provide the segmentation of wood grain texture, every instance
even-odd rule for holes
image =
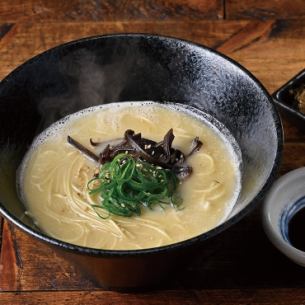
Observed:
[[[305,20],[257,21],[238,21],[234,20],[216,21],[207,21],[187,22],[168,21],[159,23],[153,22],[84,22],[80,23],[70,22],[43,23],[29,22],[11,25],[0,39],[0,78],[4,77],[13,69],[29,58],[49,48],[71,40],[93,35],[123,32],[142,32],[173,36],[189,40],[215,48],[236,60],[247,68],[272,92],[278,88],[304,67],[305,57],[305,39]],[[287,140],[304,139],[304,135],[292,127],[291,132],[287,134]]]
[[[86,289],[93,288],[90,282],[80,276],[68,262],[57,256],[53,250],[45,245],[38,242],[24,233],[22,233],[14,226],[4,222],[2,246],[0,261],[0,291],[4,291],[39,290],[51,290],[64,288],[65,289],[71,289],[75,288]]]
[[[23,268],[22,259],[19,252],[17,240],[16,241],[12,225],[5,222],[3,226],[2,237],[1,253],[0,260],[0,290],[19,290],[19,280],[20,270]]]
[[[8,23],[4,23],[0,25],[0,39],[4,37],[10,30],[12,26],[12,24]]]
[[[301,37],[305,34],[305,21],[301,20],[276,20],[256,21],[249,21],[244,25],[240,31],[234,33],[234,35],[217,47],[223,52],[236,60],[248,69],[265,85],[269,92],[273,92],[281,86],[298,72],[304,68],[304,41]]]
[[[100,35],[112,33],[133,32],[152,33],[173,36],[190,40],[211,46],[220,44],[242,28],[245,23],[241,22],[230,22],[229,26],[225,23],[213,22],[209,21],[205,22],[176,22],[170,21],[158,23],[154,22],[144,22],[85,22],[79,23],[69,22],[43,23],[27,22],[23,24],[15,24],[0,41],[0,78],[2,78],[14,68],[31,57],[47,49],[62,43],[76,39],[94,35]]]
[[[223,52],[240,62],[262,81],[271,93],[304,67],[304,54],[305,42],[303,38],[305,34],[305,20],[303,21],[232,21],[166,22],[157,23],[153,22],[95,22],[75,23],[71,22],[43,23],[36,23],[28,22],[24,24],[15,24],[0,41],[0,78],[2,78],[14,68],[30,57],[40,52],[58,44],[82,37],[101,34],[124,32],[136,32],[153,33],[173,36],[186,39],[212,47],[216,47]]]
[[[276,19],[305,19],[305,2],[302,0],[279,0],[271,0],[267,1],[263,0],[249,0],[245,1],[235,0],[226,0],[226,18],[231,19]]]
[[[301,0],[290,1],[234,0],[133,0],[89,0],[53,1],[35,0],[0,0],[0,79],[26,60],[47,49],[68,41],[92,35],[127,32],[153,33],[186,39],[215,48],[236,60],[246,67],[265,85],[269,92],[274,91],[305,66],[305,2]],[[261,228],[261,202],[254,212],[229,229],[207,243],[196,258],[175,278],[157,291],[138,293],[118,293],[104,291],[73,268],[69,262],[56,255],[54,251],[5,222],[3,226],[0,260],[0,305],[24,305],[131,304],[224,304],[230,305],[245,304],[252,305],[265,304],[290,305],[305,304],[305,270],[293,264],[270,244]],[[285,119],[283,123],[286,141],[280,174],[305,165],[305,134]],[[225,17],[230,20],[216,20]]]
[[[286,143],[293,142],[305,142],[305,132],[298,127],[293,120],[282,119],[284,134],[285,141]]]
[[[13,0],[9,1],[0,1],[0,21],[10,22],[37,21],[74,21],[78,22],[85,21],[106,21],[149,20],[165,20],[172,19],[187,20],[216,19],[223,18],[223,8],[221,0],[126,0],[89,0],[85,1],[79,0],[72,0],[68,1],[56,0],[49,1],[41,0]]]
[[[282,289],[274,290],[270,289],[262,290],[258,289],[242,290],[224,290],[220,289],[199,291],[198,290],[180,291],[173,290],[167,291],[156,291],[144,293],[133,294],[97,291],[89,292],[82,292],[78,291],[70,292],[51,292],[13,293],[2,293],[0,301],[0,305],[77,305],[89,304],[92,305],[107,305],[111,304],[130,305],[138,304],[141,305],[154,305],[169,304],[174,305],[178,304],[189,305],[213,305],[217,304],[230,305],[257,305],[261,304],[268,305],[274,304],[281,305],[299,305],[304,304],[305,300],[304,289]]]
[[[269,36],[272,29],[275,23],[275,20],[263,21],[265,22],[259,21],[249,22],[237,32],[232,35],[228,40],[224,40],[224,42],[218,46],[216,46],[218,50],[223,53],[234,53],[241,50],[262,39]]]
[[[284,146],[283,155],[283,159],[281,169],[281,173],[285,173],[296,168],[305,166],[305,143],[302,143],[297,142],[293,143],[286,143]]]

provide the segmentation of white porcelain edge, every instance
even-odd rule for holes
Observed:
[[[281,217],[285,209],[294,204],[294,202],[288,202],[292,196],[297,197],[304,196],[305,192],[305,167],[303,167],[292,171],[286,174],[277,180],[273,185],[266,196],[264,201],[262,215],[263,229],[264,227],[265,232],[270,240],[276,248],[293,261],[301,266],[305,267],[305,252],[302,251],[295,248],[285,240],[281,232],[280,225]],[[291,194],[289,186],[296,181],[304,181],[304,189],[302,194]],[[279,195],[281,193],[281,200],[277,200]]]

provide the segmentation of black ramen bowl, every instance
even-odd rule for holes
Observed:
[[[173,271],[178,264],[180,269],[186,257],[195,251],[200,255],[198,248],[207,240],[220,233],[245,216],[262,197],[274,179],[279,163],[282,145],[282,129],[280,120],[271,97],[260,83],[245,69],[230,59],[208,48],[185,41],[173,38],[138,34],[123,34],[93,37],[71,42],[49,50],[31,59],[9,74],[0,84],[0,169],[0,212],[10,221],[18,227],[43,243],[45,247],[50,246],[60,252],[97,282],[107,287],[115,288],[144,286],[158,282]],[[189,105],[209,113],[224,124],[235,137],[241,149],[243,160],[243,176],[241,195],[231,214],[224,223],[204,234],[175,244],[150,249],[118,251],[87,248],[67,243],[50,237],[36,229],[31,220],[24,215],[24,207],[18,196],[16,188],[16,171],[23,157],[35,136],[55,121],[69,114],[90,106],[121,101],[140,101],[142,100],[167,101]]]

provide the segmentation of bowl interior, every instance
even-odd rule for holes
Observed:
[[[235,137],[241,149],[243,160],[243,183],[240,197],[229,219],[247,207],[266,185],[277,166],[280,147],[282,139],[280,121],[267,93],[251,75],[234,63],[211,50],[183,41],[164,37],[145,35],[113,35],[90,38],[66,44],[39,55],[18,68],[0,83],[0,144],[0,165],[2,174],[0,178],[0,200],[4,214],[20,225],[24,224],[32,226],[31,221],[23,214],[23,207],[16,192],[16,171],[27,149],[35,136],[55,121],[78,110],[96,105],[121,101],[131,101],[152,100],[160,102],[167,101],[189,105],[209,113],[225,125]]]

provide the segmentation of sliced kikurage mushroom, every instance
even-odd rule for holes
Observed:
[[[124,132],[124,138],[115,145],[107,144],[106,146],[98,156],[68,135],[68,142],[93,160],[103,164],[111,161],[114,157],[120,153],[125,152],[132,155],[137,158],[140,158],[155,165],[157,165],[173,170],[177,177],[182,180],[188,177],[192,172],[192,167],[186,164],[186,159],[191,156],[194,152],[199,151],[202,146],[202,143],[197,136],[192,142],[189,154],[185,155],[179,150],[172,147],[172,144],[175,137],[173,133],[173,129],[170,129],[165,135],[162,141],[156,142],[146,138],[142,138],[141,132],[136,134],[133,130],[129,129]],[[90,139],[91,146],[97,146],[106,143],[104,142],[96,142]]]

